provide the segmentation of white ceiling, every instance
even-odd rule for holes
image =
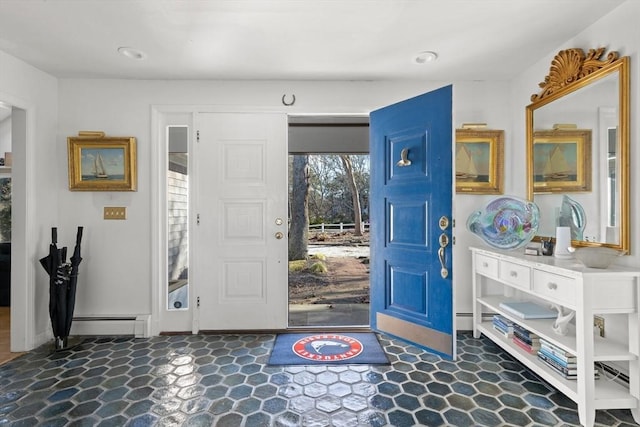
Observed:
[[[0,0],[0,50],[59,78],[202,79],[386,80],[502,80],[511,78],[622,3],[625,0]],[[146,60],[137,61],[118,54],[117,49],[124,45],[146,52]],[[417,52],[434,50],[440,55],[436,62],[418,65],[412,61]]]

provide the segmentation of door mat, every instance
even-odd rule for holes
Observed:
[[[389,361],[375,334],[371,333],[294,333],[290,334],[278,334],[268,362],[269,365],[328,365],[351,364],[389,364]]]

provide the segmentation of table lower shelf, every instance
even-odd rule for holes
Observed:
[[[529,353],[507,338],[494,330],[491,321],[476,325],[477,330],[509,353],[516,359],[576,403],[582,403],[577,390],[577,380],[568,380],[555,372],[534,354]],[[594,409],[625,409],[638,407],[638,400],[631,396],[627,387],[601,375],[600,379],[594,380],[595,386]]]

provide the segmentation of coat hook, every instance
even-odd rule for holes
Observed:
[[[397,162],[397,166],[402,167],[411,165],[411,161],[408,158],[408,148],[404,148],[401,152],[401,158],[402,159]]]
[[[296,100],[295,94],[292,94],[292,98],[291,102],[287,103],[285,100],[286,94],[282,96],[282,101],[283,105],[288,106],[292,106],[295,104]]]

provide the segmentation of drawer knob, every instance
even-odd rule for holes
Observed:
[[[550,290],[554,290],[558,287],[556,283],[551,282],[550,281],[547,285]]]
[[[510,276],[515,278],[515,277],[519,276],[518,275],[517,271],[510,271]]]

